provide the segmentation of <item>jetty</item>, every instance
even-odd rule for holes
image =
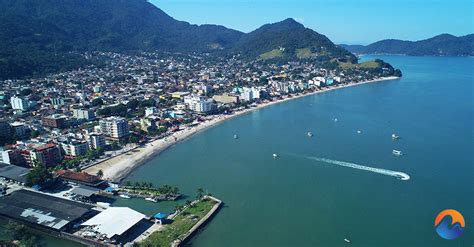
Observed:
[[[143,234],[133,241],[138,246],[170,246],[175,247],[182,246],[202,227],[209,222],[212,217],[217,213],[223,203],[218,199],[209,195],[207,195],[190,203],[181,209],[170,215],[165,219],[160,219],[157,224],[151,227]]]

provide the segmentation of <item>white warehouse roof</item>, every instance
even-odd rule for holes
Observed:
[[[145,217],[145,215],[127,207],[110,207],[82,224],[84,226],[93,226],[94,230],[101,234],[105,234],[109,239],[117,235],[121,235],[136,224]]]

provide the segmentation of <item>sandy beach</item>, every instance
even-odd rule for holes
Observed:
[[[235,112],[231,115],[218,115],[211,119],[203,122],[196,126],[183,129],[165,138],[156,140],[123,154],[117,156],[86,169],[84,171],[91,174],[95,174],[100,170],[102,170],[104,175],[103,178],[108,179],[115,182],[119,182],[123,179],[134,169],[168,148],[186,139],[195,134],[199,133],[224,121],[247,113],[256,110],[272,105],[307,96],[343,88],[375,82],[398,79],[398,77],[387,77],[378,79],[356,83],[351,83],[339,86],[332,87],[321,90],[303,94],[303,92],[296,96],[288,97],[280,100],[263,103],[245,110]]]

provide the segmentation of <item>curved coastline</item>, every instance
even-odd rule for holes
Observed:
[[[377,82],[400,79],[397,77],[391,76],[393,77],[385,77],[357,83],[350,83],[343,85],[336,86],[291,97],[287,97],[281,100],[263,103],[251,108],[236,112],[231,115],[219,115],[196,126],[184,129],[162,139],[155,140],[142,146],[87,168],[84,171],[91,174],[96,174],[99,170],[103,170],[104,178],[114,182],[120,182],[124,179],[135,169],[174,145],[196,134],[200,133],[225,121],[265,107],[277,104],[291,100],[343,88]]]

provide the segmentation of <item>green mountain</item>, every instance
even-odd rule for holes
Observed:
[[[353,62],[357,61],[355,57],[344,49],[337,46],[333,43],[325,36],[305,27],[293,19],[290,18],[283,21],[276,23],[264,25],[256,30],[245,35],[237,42],[233,50],[236,53],[240,53],[243,57],[252,59],[257,58],[264,60],[273,59],[292,59],[296,58],[303,59],[315,59],[327,61],[335,58]]]
[[[417,41],[406,41],[391,39],[379,41],[366,46],[354,45],[340,45],[353,53],[364,54],[400,54],[416,56],[423,56],[427,55],[440,56],[474,56],[474,34],[458,37],[448,34],[442,34],[428,39]]]
[[[63,71],[93,62],[78,54],[85,51],[115,51],[119,52],[138,51],[203,52],[214,52],[221,55],[238,53],[247,59],[312,59],[322,61],[338,60],[344,62],[356,62],[355,56],[335,45],[326,37],[290,19],[277,23],[265,25],[254,31],[247,34],[218,25],[194,25],[174,19],[146,0],[0,0],[0,63],[0,79],[15,78],[29,76],[38,76],[52,72]]]
[[[244,33],[216,25],[192,25],[186,22],[177,21],[146,0],[0,0],[0,57],[0,78],[5,78],[43,74],[49,72],[69,69],[89,62],[80,56],[71,54],[72,51],[91,51],[95,50],[114,51],[155,50],[178,51],[204,51],[218,48],[223,49],[231,47]]]

